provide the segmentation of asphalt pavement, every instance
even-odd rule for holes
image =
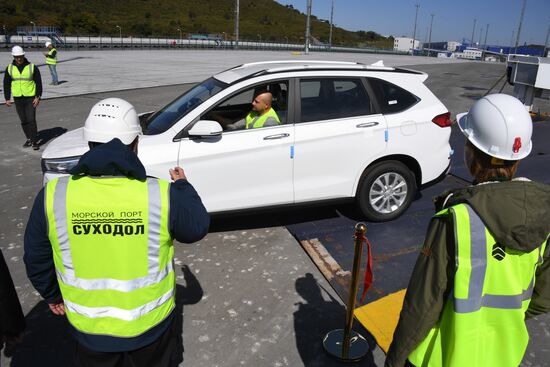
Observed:
[[[182,349],[179,353],[181,366],[336,366],[341,365],[322,351],[322,337],[330,330],[343,327],[345,308],[337,294],[286,228],[290,225],[322,220],[325,213],[335,211],[333,206],[316,209],[305,209],[231,217],[214,216],[210,232],[205,239],[192,245],[175,244],[178,284],[178,314],[181,318]],[[64,131],[82,126],[91,106],[99,100],[108,97],[119,97],[129,100],[140,113],[159,108],[195,83],[215,73],[241,63],[268,60],[299,59],[324,59],[370,63],[383,59],[387,66],[404,65],[429,72],[428,85],[449,108],[454,115],[467,109],[504,70],[502,65],[407,56],[313,53],[309,55],[297,55],[287,52],[169,50],[61,52],[58,71],[61,82],[59,86],[49,86],[49,72],[39,52],[28,52],[28,58],[39,65],[44,83],[44,98],[39,107],[37,117],[40,134],[46,143]],[[40,153],[20,147],[24,140],[15,109],[0,105],[0,162],[3,173],[0,183],[1,216],[0,229],[0,245],[12,274],[26,317],[28,326],[24,342],[13,356],[0,356],[0,366],[64,366],[70,364],[75,343],[68,334],[66,321],[51,314],[27,280],[22,261],[22,240],[26,223],[35,194],[41,187]],[[537,349],[530,351],[529,366],[548,366],[548,319],[540,318],[531,334]],[[384,355],[364,330],[357,326],[374,347],[359,366],[383,366]],[[11,61],[10,53],[0,53],[0,65]],[[481,88],[475,85],[486,76],[487,82]]]

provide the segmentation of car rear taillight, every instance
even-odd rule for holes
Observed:
[[[450,127],[452,124],[453,123],[451,119],[450,118],[450,112],[449,112],[435,116],[432,120],[432,122],[441,127]]]

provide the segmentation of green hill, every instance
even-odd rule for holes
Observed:
[[[7,33],[14,34],[17,26],[29,26],[31,20],[39,26],[56,26],[66,35],[93,35],[118,36],[117,24],[121,27],[123,36],[144,36],[179,37],[178,28],[182,29],[184,38],[189,33],[225,33],[228,39],[232,38],[234,31],[234,1],[230,0],[126,0],[122,1],[104,0],[0,0],[0,22],[6,26]],[[305,31],[306,16],[291,6],[284,6],[272,0],[240,0],[240,39],[287,42],[303,42]],[[383,37],[372,31],[361,31],[355,32],[333,27],[333,45],[388,48],[393,47],[393,39]],[[321,42],[329,42],[329,21],[311,17],[311,35]]]

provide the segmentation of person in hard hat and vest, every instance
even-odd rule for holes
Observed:
[[[466,138],[465,163],[475,180],[473,186],[452,190],[436,199],[436,213],[429,225],[425,241],[411,277],[398,324],[384,366],[515,366],[520,365],[528,343],[528,333],[524,319],[550,311],[550,186],[521,178],[514,178],[520,160],[528,156],[532,149],[532,121],[524,105],[514,97],[502,94],[492,94],[479,99],[468,112],[457,115],[458,126]]]
[[[55,315],[66,315],[78,343],[74,365],[79,366],[115,366],[124,361],[133,366],[168,366],[175,349],[175,296],[176,284],[173,239],[186,243],[198,241],[208,233],[209,216],[199,196],[187,179],[182,168],[176,167],[169,172],[172,182],[146,176],[145,168],[137,156],[138,138],[142,132],[135,109],[129,102],[116,98],[109,98],[94,104],[85,123],[82,136],[89,144],[90,150],[82,156],[77,165],[69,171],[71,175],[50,180],[37,196],[29,218],[24,237],[24,259],[29,279]]]
[[[247,114],[245,118],[238,121],[232,124],[227,125],[228,130],[250,129],[257,128],[280,125],[280,120],[277,114],[272,107],[272,103],[273,95],[268,91],[262,91],[256,94],[252,102],[252,110]]]
[[[25,57],[25,53],[22,47],[18,46],[13,46],[11,53],[14,59],[12,63],[5,70],[3,83],[5,103],[9,108],[12,104],[11,99],[12,96],[16,107],[26,139],[22,147],[31,147],[35,150],[39,150],[39,144],[37,139],[36,109],[39,104],[42,93],[42,84],[40,72],[38,67],[28,61]]]
[[[58,56],[57,50],[50,41],[45,42],[45,47],[48,48],[48,52],[44,54],[46,58],[46,63],[48,66],[51,74],[52,80],[51,85],[57,85],[59,84],[58,79],[58,75],[56,70],[57,60],[57,54]]]

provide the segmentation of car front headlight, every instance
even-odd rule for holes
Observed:
[[[43,173],[49,172],[56,173],[64,174],[68,174],[69,170],[76,166],[81,156],[77,156],[75,157],[70,157],[47,159],[42,159],[41,164]]]

